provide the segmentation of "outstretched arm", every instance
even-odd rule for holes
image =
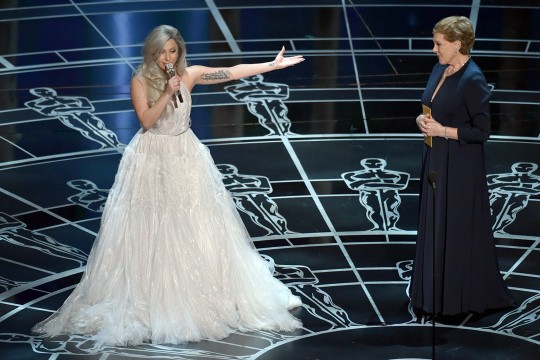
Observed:
[[[270,62],[251,64],[241,64],[230,67],[217,68],[201,66],[192,66],[187,69],[183,77],[184,81],[188,82],[191,89],[194,85],[201,84],[216,84],[239,79],[275,70],[293,66],[304,61],[304,57],[300,55],[288,57],[284,57],[285,47],[283,47],[274,60]]]

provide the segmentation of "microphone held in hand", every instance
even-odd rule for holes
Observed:
[[[166,66],[167,73],[169,77],[169,79],[175,76],[175,71],[174,67],[172,63],[167,63]],[[182,98],[180,90],[179,89],[176,93],[181,103],[182,101],[183,103],[183,98]]]
[[[436,188],[437,176],[437,172],[433,170],[430,170],[428,174],[428,179],[431,184],[434,190]]]

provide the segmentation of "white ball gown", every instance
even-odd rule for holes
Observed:
[[[140,130],[125,149],[101,219],[101,227],[88,259],[86,270],[80,282],[59,310],[33,328],[35,333],[51,336],[62,334],[78,334],[89,335],[100,344],[117,345],[134,345],[146,342],[175,344],[206,339],[221,339],[235,331],[261,330],[292,331],[301,327],[301,322],[288,311],[301,304],[300,299],[292,294],[286,286],[272,276],[272,265],[260,257],[253,244],[206,146],[201,143],[190,128],[191,96],[183,84],[181,90],[184,101],[175,109],[171,104],[153,127],[147,131]]]

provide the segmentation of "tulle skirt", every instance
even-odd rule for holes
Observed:
[[[255,249],[207,148],[189,130],[178,136],[159,135],[142,131],[137,133],[125,150],[102,216],[100,231],[88,259],[86,270],[81,281],[59,310],[33,328],[34,332],[50,336],[62,334],[88,334],[99,343],[115,345],[140,344],[144,342],[175,344],[206,339],[220,339],[235,331],[259,330],[292,331],[301,327],[301,322],[290,314],[289,309],[300,305],[300,299],[293,296],[288,288],[272,276],[273,265],[262,259]]]

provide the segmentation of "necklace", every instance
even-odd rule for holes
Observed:
[[[456,68],[456,67],[450,64],[449,65],[446,69],[446,71],[448,74],[452,74],[461,69],[470,58],[469,56],[466,61],[462,63],[459,64],[459,67]],[[452,67],[452,70],[450,70],[450,67]]]

